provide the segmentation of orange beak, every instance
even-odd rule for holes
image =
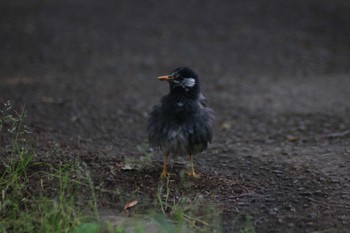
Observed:
[[[169,75],[164,75],[166,76],[160,76],[157,78],[161,81],[169,81],[173,80],[173,77]]]

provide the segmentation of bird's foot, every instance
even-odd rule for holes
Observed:
[[[191,171],[187,172],[187,175],[191,177],[198,178],[200,178],[200,175],[199,174],[194,172],[195,171]]]
[[[160,176],[162,178],[173,176],[176,175],[174,173],[170,173],[165,171],[163,171]]]

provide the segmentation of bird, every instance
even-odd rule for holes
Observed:
[[[166,81],[169,83],[170,93],[162,97],[159,104],[154,106],[148,117],[147,130],[149,143],[152,148],[158,148],[164,152],[163,169],[160,177],[166,177],[170,175],[167,171],[167,161],[170,154],[177,156],[182,155],[188,155],[191,169],[187,174],[192,177],[201,177],[195,171],[193,161],[193,156],[207,149],[208,145],[212,141],[214,118],[214,111],[207,106],[207,100],[201,92],[200,87],[200,82],[197,74],[189,67],[183,66],[175,69],[168,75],[157,77],[161,81]]]

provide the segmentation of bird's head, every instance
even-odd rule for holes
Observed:
[[[171,93],[175,93],[182,94],[186,96],[194,97],[198,97],[200,91],[199,80],[197,75],[194,71],[187,67],[179,67],[174,70],[168,75],[158,77],[159,80],[164,81],[168,81],[169,83]]]

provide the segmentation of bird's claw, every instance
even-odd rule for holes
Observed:
[[[174,173],[171,173],[164,171],[162,172],[160,177],[162,178],[169,177],[175,175]]]
[[[189,171],[191,172],[187,172],[187,175],[191,177],[197,178],[201,178],[199,177],[201,176],[193,171]]]

